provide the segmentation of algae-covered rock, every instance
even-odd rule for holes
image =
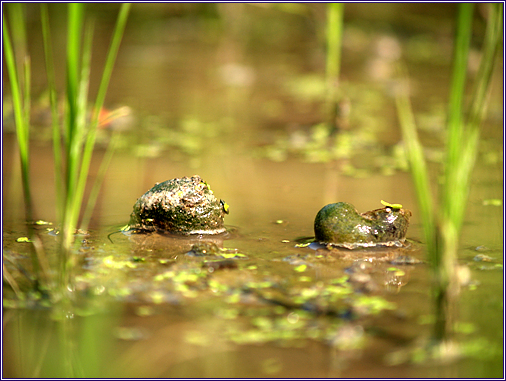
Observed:
[[[410,211],[406,209],[401,209],[400,205],[392,205],[388,204],[383,208],[374,210],[359,214],[354,206],[348,203],[342,202],[327,205],[320,210],[315,218],[314,227],[316,240],[323,243],[329,243],[338,246],[342,246],[351,249],[358,247],[365,247],[382,245],[387,246],[401,246],[404,241],[409,224],[409,219],[411,215]]]
[[[217,199],[206,182],[198,176],[193,176],[173,179],[157,184],[138,199],[134,206],[129,225],[133,229],[144,231],[159,231],[177,233],[186,235],[195,234],[218,234],[225,231],[224,222],[224,215],[228,213],[228,205],[222,200]]]

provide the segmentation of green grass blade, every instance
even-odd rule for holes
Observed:
[[[27,55],[24,60],[23,69],[24,97],[23,103],[24,115],[23,113],[24,120],[24,124],[27,128],[24,129],[24,134],[23,138],[27,146],[29,145],[30,125],[31,100],[31,66],[30,59]]]
[[[29,221],[33,220],[32,211],[32,202],[29,177],[29,145],[28,138],[29,134],[26,113],[24,109],[24,103],[26,103],[26,96],[23,98],[20,82],[15,60],[14,52],[4,13],[3,16],[3,29],[4,55],[9,79],[10,83],[17,139],[19,150],[21,165],[23,187],[25,206],[26,220]]]
[[[131,6],[129,3],[123,3],[120,10],[113,34],[111,45],[110,45],[103,73],[94,107],[94,115],[92,121],[92,126],[98,123],[99,112],[104,103],[107,90],[114,65],[119,48],[121,42]]]
[[[483,53],[476,79],[475,87],[474,87],[469,119],[468,123],[472,126],[476,126],[480,124],[486,110],[486,100],[494,66],[499,48],[502,40],[503,30],[503,3],[488,4],[490,9],[490,13],[486,31],[484,45],[482,49]]]
[[[82,229],[86,230],[89,224],[94,207],[98,198],[99,192],[105,176],[107,170],[114,154],[119,136],[119,132],[113,131],[111,139],[107,147],[107,149],[103,158],[98,171],[97,176],[92,188],[83,217],[81,225]]]
[[[327,88],[326,103],[326,117],[328,125],[332,130],[336,130],[337,94],[337,89],[340,69],[341,59],[342,32],[344,7],[344,3],[329,3],[327,6],[327,30],[326,35],[327,43],[326,66],[326,83]]]
[[[465,143],[464,135],[463,99],[465,92],[465,83],[467,71],[467,65],[472,28],[473,4],[467,3],[461,3],[459,9],[455,42],[455,49],[452,73],[452,84],[450,90],[449,112],[447,125],[448,135],[446,146],[445,178],[442,190],[442,198],[441,211],[443,222],[446,226],[443,236],[449,234],[450,228],[448,224],[457,222],[456,218],[460,209],[465,208],[467,197],[466,180],[459,173],[459,169],[462,165],[462,150]],[[456,251],[456,245],[452,244],[452,250]],[[457,232],[461,230],[456,224],[455,228]]]
[[[480,135],[480,126],[485,115],[487,107],[487,95],[489,91],[493,73],[494,65],[496,61],[498,50],[502,40],[503,20],[503,4],[496,3],[494,4],[488,4],[490,8],[490,17],[488,21],[483,49],[483,53],[476,79],[468,119],[465,125],[466,129],[462,140],[461,153],[458,167],[454,178],[457,185],[461,190],[462,196],[454,202],[461,202],[455,205],[452,217],[459,230],[463,223],[469,191],[471,174],[477,157]]]
[[[12,34],[12,43],[15,48],[15,61],[19,73],[23,66],[25,58],[27,54],[26,42],[27,40],[26,36],[25,17],[25,5],[22,3],[11,3],[3,5],[8,9],[9,20],[11,26]]]
[[[396,96],[396,105],[404,142],[406,145],[406,149],[417,196],[427,249],[433,264],[437,263],[438,259],[436,249],[436,221],[434,212],[434,205],[426,161],[423,154],[423,150],[418,137],[416,126],[407,91],[407,88],[403,91],[399,91]]]
[[[104,102],[107,89],[116,57],[126,24],[131,4],[122,4],[113,34],[111,45],[109,49],[95,104],[93,111],[93,116],[89,127],[89,131],[86,139],[78,185],[76,203],[79,199],[79,206],[82,201],[92,155],[93,149],[95,142],[99,114]],[[73,209],[76,210],[77,206]]]
[[[76,115],[77,115],[77,106],[76,102],[78,97],[79,71],[79,59],[81,56],[81,37],[84,14],[84,4],[80,3],[69,3],[68,8],[67,44],[66,71],[67,69],[67,92],[68,112],[67,139],[72,142],[72,136],[74,132]]]
[[[464,178],[459,175],[459,169],[462,165],[462,152],[465,130],[463,113],[466,77],[467,77],[467,66],[472,30],[473,12],[474,8],[472,3],[461,3],[458,8],[457,23],[455,36],[452,75],[450,89],[447,124],[447,139],[445,148],[446,152],[444,174],[444,182],[441,189],[440,218],[440,227],[443,255],[448,263],[441,266],[440,277],[443,285],[447,285],[449,277],[448,273],[456,256],[458,239],[460,228],[455,218],[461,208],[465,208],[468,194]]]
[[[91,58],[93,35],[93,25],[89,23],[85,29],[85,35],[82,55],[81,70],[76,103],[77,108],[76,121],[73,147],[71,151],[71,161],[73,165],[71,169],[74,173],[74,179],[75,183],[72,184],[74,189],[79,189],[79,171],[82,166],[83,156],[83,143],[89,134],[88,121],[88,93],[90,76]],[[67,207],[68,217],[68,226],[70,231],[66,233],[67,244],[70,245],[73,232],[77,226],[82,203],[82,193],[75,192],[69,196]]]
[[[85,26],[84,44],[82,51],[81,74],[78,88],[77,109],[78,111],[76,125],[76,145],[80,150],[85,137],[87,128],[88,110],[88,96],[90,77],[91,59],[93,36],[93,29],[94,27],[92,21]]]
[[[22,172],[23,186],[25,190],[26,198],[25,196],[26,205],[25,206],[27,213],[26,217],[28,222],[34,222],[30,180],[30,157],[29,146],[30,124],[31,90],[30,60],[29,57],[25,57],[25,61],[23,67],[24,77],[24,89],[23,110],[24,108],[23,117],[23,127],[21,131],[22,136],[19,139],[23,141],[23,145],[26,147],[25,152],[22,157]]]
[[[56,86],[52,49],[48,10],[47,8],[47,4],[41,4],[41,16],[44,52],[47,80],[48,79],[49,96],[51,112],[52,126],[53,153],[54,163],[55,180],[56,198],[58,200],[63,200],[62,168],[61,136],[58,110]],[[61,222],[63,219],[63,207],[62,202],[56,202],[58,220]]]
[[[75,195],[75,187],[78,168],[78,164],[75,159],[77,159],[78,141],[76,138],[77,131],[78,109],[77,101],[79,96],[80,68],[79,62],[81,55],[81,41],[82,27],[84,16],[84,4],[80,3],[69,3],[68,8],[67,45],[66,67],[67,75],[67,110],[65,144],[66,151],[65,155],[66,159],[65,180],[65,196]],[[67,199],[65,203],[63,223],[65,227],[69,224],[68,217],[68,212],[71,205],[71,200]]]
[[[446,173],[452,173],[454,168],[458,163],[463,126],[463,100],[465,92],[465,88],[468,58],[472,31],[472,21],[474,4],[470,3],[461,3],[459,6],[456,36],[453,62],[452,77],[450,91],[448,116],[447,125],[448,134],[447,139],[447,146]],[[446,205],[451,199],[451,195],[445,194],[443,204]]]
[[[335,78],[338,77],[340,70],[341,55],[342,35],[343,15],[344,7],[344,3],[328,3],[327,18],[327,46],[326,69],[327,76]]]
[[[486,97],[490,84],[497,52],[501,42],[503,19],[503,4],[489,4],[490,10],[482,58],[471,100],[471,105],[467,121],[464,117],[464,99],[467,64],[471,34],[473,5],[469,4],[460,4],[459,10],[455,43],[455,50],[448,111],[446,151],[444,179],[440,204],[437,209],[430,196],[427,169],[418,137],[408,97],[405,93],[397,94],[396,101],[399,118],[414,181],[429,254],[433,267],[435,278],[434,296],[436,320],[434,326],[434,337],[440,343],[449,338],[452,333],[452,317],[449,313],[449,306],[452,301],[452,287],[457,284],[455,269],[460,235],[469,193],[471,174],[476,160],[480,135],[479,126],[485,113],[486,105]]]
[[[25,206],[25,220],[30,223],[34,221],[34,217],[30,185],[29,135],[31,99],[31,66],[29,57],[25,55],[22,67],[23,73],[23,81],[19,76],[15,60],[13,48],[4,14],[3,17],[3,27],[4,55],[11,87],[14,114],[17,140],[20,158],[23,190]],[[32,226],[28,224],[28,232],[32,242],[31,259],[34,275],[34,285],[36,289],[39,284],[47,280],[47,266],[41,266],[43,260],[45,264],[45,257],[40,242],[40,240]],[[22,51],[26,42],[17,40],[22,46]],[[21,91],[22,83],[24,83],[24,92]],[[19,24],[16,28],[25,30]],[[18,23],[22,22],[18,19]]]

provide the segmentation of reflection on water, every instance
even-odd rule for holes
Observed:
[[[459,263],[470,268],[470,280],[463,286],[456,303],[459,340],[470,357],[447,364],[428,362],[418,350],[431,333],[432,317],[429,272],[425,263],[419,221],[409,173],[394,171],[388,176],[374,169],[386,156],[375,151],[352,162],[366,177],[343,175],[347,160],[324,163],[304,162],[289,150],[310,136],[310,125],[318,122],[318,101],[301,99],[288,92],[288,79],[299,84],[301,75],[318,69],[323,58],[315,35],[308,19],[294,11],[282,18],[259,6],[236,5],[234,10],[222,6],[231,35],[221,38],[211,19],[197,25],[188,18],[173,19],[153,5],[146,10],[138,5],[139,13],[126,35],[108,96],[109,104],[128,105],[135,117],[135,124],[126,132],[108,171],[91,223],[91,231],[78,255],[81,271],[76,280],[77,305],[60,314],[43,309],[4,308],[4,375],[21,377],[42,375],[65,376],[59,364],[65,353],[76,374],[91,377],[482,377],[499,375],[502,370],[502,224],[502,209],[482,202],[502,195],[502,162],[491,154],[482,155],[471,192]],[[127,223],[135,201],[158,181],[198,174],[231,206],[224,223],[238,230],[224,237],[185,239],[156,234],[140,235],[111,234]],[[357,251],[304,247],[299,238],[314,236],[313,224],[317,211],[327,204],[345,200],[361,210],[377,209],[382,199],[401,204],[414,212],[407,235],[412,245],[400,255],[395,250]],[[377,137],[388,146],[398,142],[399,136],[393,103],[389,98],[388,61],[366,79],[363,73],[393,56],[381,49],[400,49],[399,40],[369,35],[359,24],[348,28],[342,74],[349,82],[350,126],[375,126]],[[24,234],[21,184],[13,135],[6,132],[3,143],[3,222],[4,254],[28,269],[27,247],[15,240]],[[427,142],[435,151],[442,133],[438,127],[441,115],[433,111],[446,97],[446,78],[440,65],[413,64],[418,93],[414,95]],[[32,150],[32,177],[36,217],[55,222],[53,164],[48,135],[42,124],[35,128]],[[288,160],[276,162],[259,155],[259,148],[289,138]],[[485,134],[489,153],[499,152],[497,123],[490,122]],[[268,25],[272,32],[295,29],[295,33],[261,35],[259,20],[264,17],[279,20]],[[214,243],[219,251],[197,255],[187,255],[198,242]],[[420,39],[410,42],[422,59],[436,42]],[[261,42],[243,41],[242,27],[254,28]],[[89,180],[95,178],[104,149],[98,148]],[[47,250],[54,248],[54,236],[42,234]],[[8,270],[23,279],[23,272],[8,263]],[[250,24],[237,24],[237,15],[248,18]],[[477,254],[488,255],[488,262],[474,260]],[[108,140],[107,131],[99,139],[102,148]],[[374,46],[374,60],[364,56]],[[444,61],[446,44],[438,45]],[[40,87],[42,73],[33,74]],[[286,45],[269,41],[273,35]],[[350,16],[361,9],[352,6]]]

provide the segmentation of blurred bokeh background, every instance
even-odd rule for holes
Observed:
[[[380,199],[402,204],[414,213],[408,238],[419,242],[422,236],[394,100],[399,83],[398,65],[402,62],[409,74],[411,99],[425,152],[436,188],[443,147],[457,4],[448,3],[345,3],[338,108],[339,141],[330,144],[324,122],[327,3],[135,3],[132,7],[107,94],[104,114],[117,112],[117,117],[100,128],[90,179],[96,176],[100,162],[113,133],[118,137],[116,151],[105,178],[91,222],[96,257],[145,255],[155,261],[176,256],[162,241],[149,248],[121,238],[111,247],[105,236],[127,223],[135,200],[157,182],[198,173],[231,208],[225,222],[241,233],[224,244],[239,248],[256,261],[267,261],[255,275],[255,280],[294,276],[293,269],[281,259],[298,252],[286,242],[313,235],[313,218],[323,205],[344,200],[355,205],[360,212],[381,207]],[[430,318],[421,323],[419,316],[431,316],[427,269],[413,271],[410,282],[399,291],[386,296],[402,308],[371,323],[367,318],[334,334],[333,339],[311,340],[308,334],[289,341],[264,339],[254,343],[229,342],[220,323],[225,309],[198,306],[198,301],[155,303],[150,289],[136,299],[118,295],[120,289],[135,289],[133,281],[149,283],[160,268],[133,272],[118,285],[102,279],[104,289],[116,290],[107,310],[115,312],[112,318],[101,315],[79,326],[81,331],[103,336],[110,365],[82,355],[96,367],[93,376],[154,377],[498,377],[502,371],[502,265],[503,227],[502,210],[490,201],[503,198],[503,62],[501,58],[494,77],[462,242],[461,262],[470,265],[473,280],[460,299],[460,319],[467,324],[468,352],[475,356],[442,364],[410,362],[398,353],[415,344]],[[50,222],[56,219],[50,112],[44,63],[39,4],[26,4],[28,50],[32,60],[31,177],[36,217]],[[38,360],[29,342],[35,337],[50,346],[51,340],[35,335],[55,330],[50,316],[39,311],[34,323],[26,310],[4,309],[4,327],[8,340],[4,342],[4,376],[25,377],[24,367],[34,374],[59,374],[50,355]],[[23,201],[7,70],[3,70],[3,206],[4,250],[15,256],[24,250],[12,243],[23,230]],[[89,95],[95,95],[120,4],[90,3],[86,5],[87,16],[95,21]],[[66,4],[50,3],[49,7],[58,89],[65,88]],[[487,14],[485,7],[477,3],[468,68],[470,82],[477,71]],[[359,340],[370,335],[369,344],[359,350],[343,350],[338,340]],[[342,265],[329,270],[313,269],[312,280],[326,280],[345,270]],[[473,259],[483,247],[493,267]],[[138,331],[121,331],[121,327],[138,327]],[[303,329],[310,330],[309,316]]]

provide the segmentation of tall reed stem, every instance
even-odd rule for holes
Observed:
[[[45,58],[53,123],[53,143],[55,174],[60,226],[60,256],[59,285],[62,292],[68,287],[72,288],[73,253],[74,237],[83,203],[84,191],[87,183],[90,164],[95,142],[99,111],[102,107],[130,8],[131,4],[122,4],[118,16],[96,98],[93,107],[91,121],[89,117],[88,90],[90,75],[93,28],[92,24],[85,21],[85,13],[84,4],[68,4],[66,75],[65,109],[62,128],[60,128],[60,119],[57,103],[57,98],[51,42],[48,11],[46,5],[41,5],[41,16]],[[85,220],[90,219],[87,214]]]
[[[3,17],[3,29],[4,53],[8,75],[10,81],[16,131],[18,145],[20,158],[22,179],[25,208],[25,218],[27,222],[33,222],[32,199],[30,186],[29,145],[29,123],[30,101],[30,62],[28,57],[23,57],[23,65],[19,68],[17,68],[15,54],[12,44],[4,12]],[[23,77],[20,77],[19,70],[23,72]]]
[[[331,132],[336,132],[338,128],[336,123],[337,111],[337,101],[339,77],[341,61],[341,55],[342,35],[343,23],[344,3],[329,3],[327,6],[327,28],[326,35],[327,43],[326,66],[326,84],[327,90],[325,107],[326,111],[325,118]]]
[[[479,128],[486,111],[486,97],[490,85],[495,60],[502,34],[502,22],[503,4],[489,4],[490,10],[483,48],[483,53],[470,103],[470,111],[466,118],[464,111],[464,100],[467,65],[472,28],[473,4],[461,3],[458,10],[454,57],[448,110],[447,127],[448,134],[445,147],[444,178],[443,185],[440,191],[441,198],[438,207],[433,201],[428,181],[429,176],[418,137],[407,93],[398,94],[396,98],[398,113],[417,194],[428,252],[434,275],[434,300],[436,320],[434,327],[434,337],[437,342],[448,340],[452,333],[452,322],[451,309],[458,284],[456,268],[459,241],[469,193],[471,175],[476,159],[480,134]]]

